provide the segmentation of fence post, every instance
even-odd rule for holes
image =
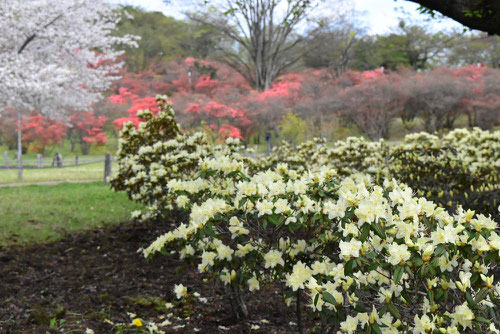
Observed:
[[[42,168],[43,166],[43,162],[42,158],[43,160],[42,154],[37,154],[37,164],[38,168]]]
[[[271,134],[268,130],[265,135],[265,139],[268,145],[266,153],[266,156],[270,155],[272,148],[271,142],[272,138],[271,139]]]
[[[75,159],[75,165],[78,165],[79,161],[79,158],[78,154],[76,154]]]
[[[5,151],[3,155],[4,155],[5,162],[6,168],[9,168],[10,167],[9,156],[7,151]]]
[[[108,182],[108,178],[111,174],[111,162],[112,162],[111,158],[111,154],[107,153],[105,156],[105,160],[104,175],[104,184],[107,184]]]

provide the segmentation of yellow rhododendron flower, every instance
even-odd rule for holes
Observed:
[[[180,299],[187,296],[187,288],[181,284],[179,284],[174,286],[174,293],[176,294],[176,298],[179,299]]]

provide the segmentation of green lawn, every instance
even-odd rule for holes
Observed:
[[[49,181],[61,181],[84,180],[103,180],[104,174],[104,163],[102,162],[92,164],[72,167],[37,169],[23,169],[23,180],[19,181],[17,178],[17,169],[0,169],[0,184],[19,183],[25,183]]]
[[[56,239],[67,233],[109,224],[123,222],[129,220],[131,211],[140,209],[139,205],[129,200],[124,193],[116,193],[100,182],[95,183],[77,184],[64,183],[52,186],[34,186],[8,187],[0,188],[0,245],[31,242],[42,242]]]

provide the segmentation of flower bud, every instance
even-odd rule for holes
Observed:
[[[438,277],[437,279],[437,277],[435,278],[431,280],[432,279],[427,279],[427,286],[429,290],[432,290],[435,285],[436,285]]]
[[[369,322],[372,326],[375,322],[375,319],[378,314],[377,313],[375,308],[374,307],[370,315],[369,320]]]
[[[422,261],[426,262],[430,261],[432,255],[434,251],[434,247],[432,246],[428,246],[424,251],[422,255]]]
[[[490,289],[492,288],[494,279],[494,275],[493,275],[489,277],[485,276],[484,274],[480,274],[481,279],[485,282],[487,288]]]

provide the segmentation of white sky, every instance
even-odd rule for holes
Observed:
[[[417,9],[419,6],[412,2],[401,0],[351,0],[355,10],[362,13],[361,21],[366,26],[368,34],[383,34],[389,32],[397,26],[400,17],[408,18],[408,14],[416,23],[430,25],[434,31],[444,30],[449,30],[453,28],[463,28],[462,25],[448,18],[444,18],[440,20],[432,19],[428,22],[422,22],[430,16],[426,15],[419,15]],[[175,5],[165,5],[162,0],[106,0],[112,3],[137,6],[149,11],[159,11],[168,16],[172,16],[178,19],[183,19],[183,15]],[[407,13],[406,16],[403,11]]]

